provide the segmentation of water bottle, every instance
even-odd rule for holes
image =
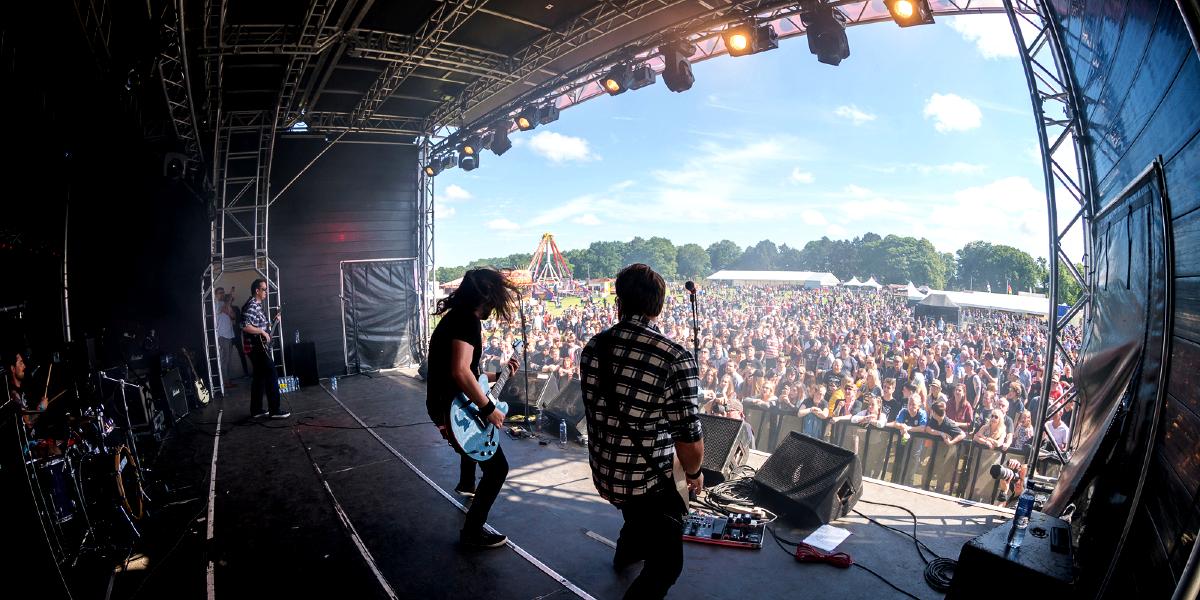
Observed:
[[[331,387],[332,391],[337,391],[338,387],[337,381],[337,377],[336,376],[332,376],[330,380],[331,382]]]
[[[1010,532],[1008,543],[1009,548],[1014,549],[1018,549],[1022,544],[1030,519],[1034,503],[1034,495],[1032,490],[1026,489],[1019,499],[1015,512],[1012,528]]]
[[[565,446],[567,442],[568,438],[567,433],[567,425],[565,419],[560,421],[559,430],[559,440],[560,446]]]
[[[294,343],[299,345],[300,341],[300,331],[301,330],[297,329],[294,332]]]

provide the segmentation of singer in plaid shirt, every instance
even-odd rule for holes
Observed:
[[[594,337],[582,351],[580,360],[581,382],[589,439],[589,457],[594,483],[600,495],[622,511],[625,520],[614,557],[614,567],[619,570],[645,559],[643,571],[626,592],[625,598],[663,598],[682,570],[682,518],[687,508],[673,486],[672,462],[677,453],[690,490],[699,491],[704,486],[700,466],[704,455],[698,403],[698,371],[696,361],[688,351],[659,332],[652,320],[660,314],[665,296],[665,281],[646,264],[633,264],[620,271],[615,283],[620,322]]]

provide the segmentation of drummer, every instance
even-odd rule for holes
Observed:
[[[45,411],[49,403],[48,396],[44,393],[36,405],[31,406],[25,395],[25,362],[21,353],[16,351],[7,351],[4,356],[4,362],[8,376],[9,400],[15,403],[22,411]],[[32,429],[41,415],[34,413],[27,412],[21,416],[27,428]]]

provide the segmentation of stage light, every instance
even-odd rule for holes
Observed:
[[[773,27],[769,24],[746,23],[725,30],[722,35],[725,46],[730,56],[743,56],[778,48],[778,37]]]
[[[643,88],[653,84],[656,82],[657,75],[649,65],[644,64],[633,68],[631,74],[630,89],[635,90]]]
[[[491,131],[491,137],[490,142],[487,146],[494,154],[498,156],[502,155],[513,146],[508,136],[508,124],[504,121],[500,121],[494,125]]]
[[[934,23],[933,13],[927,0],[883,0],[894,21],[901,27],[907,27]]]
[[[806,29],[806,35],[811,53],[817,56],[819,62],[833,66],[837,66],[843,60],[850,55],[849,45],[842,21],[837,18],[832,7],[822,6],[811,12],[803,13],[801,17]]]
[[[439,174],[442,170],[442,160],[439,158],[434,158],[429,163],[424,166],[423,170],[426,176],[433,177]]]
[[[460,154],[459,159],[459,166],[465,171],[471,171],[479,167],[479,155],[477,154],[470,155],[464,154]]]
[[[457,158],[452,154],[445,154],[441,159],[441,167],[443,171],[449,169],[454,168],[457,164]]]
[[[559,109],[552,100],[551,102],[542,106],[539,110],[540,115],[538,121],[541,124],[548,124],[559,119],[560,111]]]
[[[521,111],[515,119],[515,123],[520,131],[527,131],[533,129],[538,125],[540,109],[535,106],[529,106]]]
[[[465,155],[474,155],[477,153],[480,146],[478,138],[471,138],[458,146],[458,151]]]
[[[664,69],[662,73],[666,87],[673,92],[682,92],[691,88],[694,82],[694,77],[689,59],[695,51],[695,46],[689,42],[682,40],[678,42],[660,47],[664,62]]]
[[[614,96],[623,93],[629,89],[631,82],[631,74],[628,65],[619,64],[612,67],[609,72],[602,80],[602,86],[608,94]]]

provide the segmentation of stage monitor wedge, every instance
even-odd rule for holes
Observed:
[[[793,431],[778,447],[753,477],[759,489],[775,499],[786,503],[787,507],[784,513],[800,522],[811,523],[828,523],[847,515],[862,495],[861,467],[858,456],[853,452]]]
[[[702,466],[706,486],[737,478],[739,469],[746,463],[750,450],[754,449],[754,440],[749,425],[740,419],[733,419],[714,415],[700,414],[705,450]]]

